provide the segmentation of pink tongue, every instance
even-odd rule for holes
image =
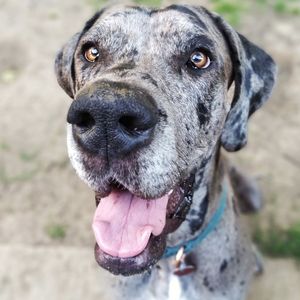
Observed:
[[[98,246],[109,255],[123,258],[136,256],[145,249],[149,240],[151,233],[156,236],[162,233],[165,224],[166,210],[168,199],[167,195],[158,199],[148,200],[144,200],[135,196],[128,191],[113,191],[106,197],[101,199],[95,213],[92,226]]]

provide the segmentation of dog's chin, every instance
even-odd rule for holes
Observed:
[[[129,276],[141,273],[147,270],[153,266],[163,255],[166,243],[166,234],[162,234],[158,236],[151,236],[147,245],[145,249],[139,254],[133,257],[122,258],[110,255],[106,253],[96,244],[95,247],[95,258],[98,264],[103,268],[115,275]]]
[[[122,187],[114,185],[111,190],[108,196],[100,199],[99,194],[96,192],[96,201],[97,207],[94,218],[93,227],[97,243],[95,247],[95,257],[98,264],[105,269],[116,275],[130,276],[141,273],[151,268],[163,255],[165,251],[167,235],[177,229],[184,219],[191,205],[194,177],[192,174],[190,177],[172,188],[167,194],[155,199],[141,199]],[[128,208],[128,213],[122,212]],[[127,221],[121,221],[123,219]]]

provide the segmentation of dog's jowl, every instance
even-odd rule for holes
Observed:
[[[177,282],[177,299],[240,300],[245,298],[248,284],[257,267],[257,259],[250,242],[241,228],[239,217],[240,212],[254,211],[260,207],[260,195],[254,183],[231,166],[223,156],[222,151],[236,151],[247,145],[247,119],[269,98],[274,82],[276,67],[271,57],[238,33],[219,16],[201,7],[181,6],[174,5],[160,10],[126,6],[117,6],[104,9],[87,22],[82,31],[74,35],[56,57],[55,68],[59,84],[73,100],[68,113],[68,150],[71,161],[77,173],[95,192],[97,206],[92,223],[96,241],[95,258],[99,265],[118,277],[117,283],[111,286],[109,299],[170,299],[174,293],[172,283]]]

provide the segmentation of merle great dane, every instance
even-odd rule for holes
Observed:
[[[248,118],[269,98],[274,82],[276,67],[271,57],[238,33],[219,16],[201,7],[172,5],[166,8],[155,10],[130,6],[113,6],[102,10],[89,20],[81,32],[74,35],[57,55],[55,67],[59,84],[73,100],[68,113],[68,150],[71,162],[80,177],[95,191],[97,208],[93,220],[93,230],[96,238],[95,255],[98,264],[115,275],[119,275],[110,288],[110,299],[190,299],[240,300],[245,298],[248,284],[257,267],[257,258],[240,222],[240,212],[259,209],[259,192],[252,182],[229,164],[222,151],[237,151],[246,145]]]

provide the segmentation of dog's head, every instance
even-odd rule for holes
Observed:
[[[167,235],[178,228],[189,208],[183,204],[184,197],[192,197],[195,171],[207,164],[221,144],[227,151],[237,151],[246,144],[248,118],[269,96],[274,82],[275,66],[273,60],[262,50],[251,43],[232,29],[222,18],[204,9],[186,6],[171,6],[161,10],[152,10],[135,7],[116,7],[104,9],[87,22],[82,32],[78,33],[63,47],[56,59],[56,72],[59,84],[73,100],[68,115],[68,148],[70,159],[78,174],[96,193],[97,205],[93,226],[97,242],[95,253],[99,264],[114,273],[128,275],[143,271],[155,263],[164,253]],[[228,90],[234,84],[234,97],[229,96]]]

